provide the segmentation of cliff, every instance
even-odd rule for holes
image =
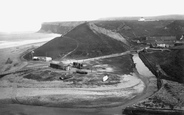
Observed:
[[[128,41],[121,35],[120,34],[107,29],[100,27],[97,26],[93,23],[89,23],[89,26],[91,30],[95,33],[100,33],[110,37],[117,40],[122,42],[126,44],[127,45],[129,45]]]
[[[61,34],[65,34],[72,29],[81,24],[85,22],[79,21],[72,21],[70,22],[47,22],[43,23],[40,30],[38,31],[41,32],[56,33]]]

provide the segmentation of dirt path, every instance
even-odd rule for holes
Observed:
[[[132,53],[129,51],[125,51],[127,52],[113,54],[109,55],[102,56],[98,57],[85,59],[79,60],[70,59],[66,59],[62,61],[63,63],[68,64],[72,62],[83,62],[92,61],[96,60],[109,58],[121,56],[126,55]]]
[[[65,58],[72,53],[77,49],[79,45],[78,41],[72,38],[68,37],[65,37],[71,39],[75,41],[77,45],[73,50],[64,55],[61,59],[64,59]]]
[[[0,63],[0,74],[4,74],[14,72],[23,68],[29,63],[21,57],[23,56],[23,55],[28,52],[32,49],[33,49],[45,43],[46,42],[37,42],[39,43],[35,43],[27,45],[23,45],[15,47],[0,49],[0,56],[1,54]],[[8,64],[6,64],[6,62],[9,57],[12,61],[12,63]]]

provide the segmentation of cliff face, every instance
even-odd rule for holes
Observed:
[[[69,31],[76,27],[77,26],[83,23],[82,21],[77,21],[73,22],[49,22],[43,23],[40,30],[38,31],[41,32],[47,32],[52,33],[65,34]]]
[[[127,45],[129,45],[128,41],[122,36],[118,33],[112,31],[101,27],[99,27],[92,23],[89,23],[89,26],[91,30],[95,33],[100,33],[110,37],[117,40],[122,42],[126,44]]]

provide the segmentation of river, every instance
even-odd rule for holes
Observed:
[[[145,65],[139,57],[138,54],[134,54],[133,56],[133,60],[135,64],[136,62],[136,68],[139,74],[140,74],[145,77],[150,77],[155,76]]]
[[[29,105],[11,104],[1,104],[0,107],[0,115],[95,115],[122,115],[122,108],[124,108],[129,105],[133,104],[135,102],[139,101],[142,96],[145,95],[146,92],[145,92],[141,94],[136,96],[132,99],[124,101],[124,105],[116,107],[106,108],[94,108],[90,109],[82,108],[60,108],[52,107],[34,106]],[[143,76],[146,77],[149,77],[154,76],[144,64],[141,60],[137,54],[134,54],[133,59],[136,64],[137,71]],[[146,79],[148,78],[144,78]],[[145,89],[144,91],[146,91]]]

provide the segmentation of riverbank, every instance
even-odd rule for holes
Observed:
[[[170,51],[171,52],[159,51],[154,51],[152,52],[147,53],[145,52],[141,52],[140,56],[143,61],[148,68],[157,76],[157,86],[159,90],[148,98],[145,99],[132,106],[126,108],[123,113],[127,115],[137,115],[144,114],[148,115],[152,114],[157,115],[182,115],[184,114],[183,99],[183,91],[184,87],[182,83],[176,82],[176,78],[167,73],[168,69],[167,71],[163,71],[165,70],[161,67],[166,67],[165,65],[172,61],[168,59],[173,59],[170,54],[174,54]],[[174,65],[171,67],[173,67],[178,65]],[[173,68],[169,68],[169,71],[171,69]],[[180,63],[181,65],[183,64],[181,63]],[[178,55],[177,56],[179,59]],[[174,72],[176,71],[175,69]]]

